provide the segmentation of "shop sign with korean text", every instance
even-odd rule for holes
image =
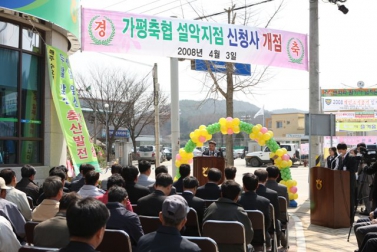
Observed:
[[[90,142],[90,138],[83,115],[79,101],[78,94],[74,82],[68,56],[65,52],[46,44],[47,63],[50,79],[52,95],[61,127],[66,140],[67,144],[72,160],[76,174],[79,174],[79,166],[84,163],[92,164],[98,172],[100,169],[95,150],[92,143]]]
[[[82,50],[113,53],[137,54],[179,58],[211,60],[288,68],[308,71],[308,56],[307,35],[291,32],[246,26],[188,20],[111,11],[90,9],[82,9]]]
[[[369,110],[377,110],[377,96],[371,97],[366,96],[364,97],[326,97],[322,98],[322,105],[323,111],[331,111],[358,110],[362,110],[366,111]]]

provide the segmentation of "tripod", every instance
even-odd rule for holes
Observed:
[[[369,198],[369,195],[364,197],[362,197],[362,195],[365,183],[367,179],[368,175],[364,173],[360,174],[363,175],[362,181],[360,183],[361,186],[360,187],[357,194],[357,198],[355,206],[351,215],[353,221],[357,210],[357,208],[360,202],[362,202],[364,199]],[[354,223],[351,223],[347,240],[347,242],[349,242],[349,238],[352,230],[353,224]],[[363,172],[362,170],[361,172]],[[367,186],[369,186],[368,184]]]

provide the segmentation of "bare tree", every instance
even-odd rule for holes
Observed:
[[[103,125],[112,126],[114,130],[110,135],[108,126],[105,133],[108,137],[108,145],[105,150],[110,150],[115,138],[116,131],[123,127],[128,128],[133,145],[136,152],[136,137],[138,137],[145,126],[154,122],[153,111],[153,92],[147,91],[147,87],[150,86],[151,79],[147,80],[150,75],[138,79],[122,69],[113,68],[104,68],[98,65],[93,65],[88,68],[89,72],[85,74],[79,73],[75,73],[75,80],[80,93],[80,97],[86,105],[92,109],[96,114],[97,120]],[[161,97],[160,104],[164,105],[166,101],[166,97]],[[107,160],[109,160],[109,155],[110,151],[107,151]]]
[[[209,61],[206,61],[208,72],[205,77],[204,85],[203,87],[207,92],[205,100],[212,98],[216,99],[222,96],[226,101],[226,117],[233,117],[233,98],[235,92],[241,92],[245,94],[252,94],[252,88],[259,84],[266,82],[272,78],[268,72],[268,66],[261,69],[257,66],[253,71],[253,76],[248,78],[234,76],[234,66],[231,62],[226,64],[226,73],[224,74],[214,73],[211,69],[210,65],[213,64]],[[231,135],[226,135],[226,149],[227,165],[231,166],[234,165],[233,152],[233,139]],[[234,24],[236,19],[236,14],[235,10],[243,8],[236,8],[234,4],[232,7],[225,11],[228,15],[228,23]],[[271,22],[271,21],[283,6],[284,0],[282,0],[274,12],[270,17],[265,27],[266,29]],[[246,8],[245,11],[242,24],[247,25],[252,15],[246,12]]]

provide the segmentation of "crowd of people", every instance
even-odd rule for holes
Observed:
[[[252,244],[261,245],[265,242],[262,233],[254,230],[245,210],[259,210],[264,213],[267,242],[269,250],[271,245],[269,233],[273,228],[269,207],[270,203],[274,206],[276,231],[282,245],[286,246],[287,242],[280,228],[287,220],[279,216],[278,196],[284,196],[288,202],[287,188],[276,181],[279,176],[279,169],[273,166],[243,175],[243,186],[235,182],[237,167],[227,167],[223,174],[218,168],[210,168],[208,174],[208,183],[200,185],[198,179],[190,175],[192,170],[189,165],[184,164],[179,167],[180,178],[175,183],[166,166],[161,165],[155,169],[155,179],[150,179],[151,165],[148,161],[140,161],[138,168],[132,165],[124,167],[116,164],[111,167],[111,176],[100,183],[99,174],[91,164],[81,164],[80,174],[71,181],[67,181],[67,168],[63,166],[52,167],[41,188],[34,183],[36,169],[29,165],[24,165],[21,170],[22,179],[18,182],[14,171],[8,168],[0,170],[0,252],[16,252],[25,241],[25,222],[30,221],[40,222],[34,229],[34,246],[58,248],[62,251],[94,251],[101,242],[106,229],[123,230],[129,235],[133,251],[201,251],[197,245],[184,238],[184,236],[198,236],[198,230],[185,227],[189,207],[196,209],[200,228],[206,220],[239,221],[244,225],[246,241],[251,251]],[[138,215],[158,216],[162,224],[155,232],[145,234]],[[219,245],[220,251],[239,251],[236,245]],[[206,207],[207,200],[213,200],[212,204]],[[134,212],[133,205],[138,210]]]

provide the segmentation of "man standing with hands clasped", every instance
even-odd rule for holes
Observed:
[[[216,150],[216,142],[214,141],[210,141],[209,144],[209,148],[205,150],[202,154],[204,156],[210,156],[219,157],[223,157],[222,151]]]

